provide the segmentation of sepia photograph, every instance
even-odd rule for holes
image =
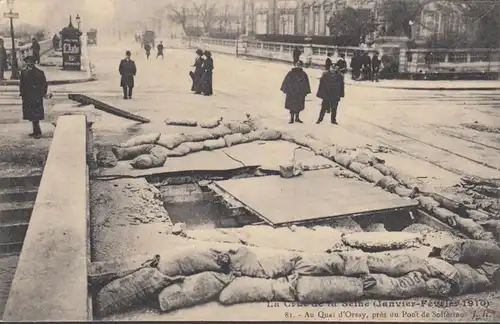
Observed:
[[[426,322],[500,322],[500,0],[0,0],[0,321],[139,322],[143,321]]]

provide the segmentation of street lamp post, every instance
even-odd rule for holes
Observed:
[[[77,23],[78,30],[80,30],[81,20],[81,19],[78,13],[75,19]]]
[[[15,37],[13,19],[14,19],[19,17],[18,13],[13,12],[13,10],[14,0],[7,0],[9,9],[9,13],[4,13],[4,17],[6,17],[10,19],[10,30],[12,45],[12,53],[11,58],[12,56],[11,73],[11,80],[15,80],[19,79],[19,69],[17,60],[17,56],[15,42]]]
[[[240,26],[240,22],[238,19],[236,22],[237,27],[236,40],[236,57],[240,56],[239,55],[239,38]]]

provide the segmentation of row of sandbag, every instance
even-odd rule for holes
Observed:
[[[224,252],[208,248],[187,249],[162,257],[156,256],[153,262],[139,264],[136,260],[127,262],[102,262],[92,264],[90,283],[98,292],[95,299],[98,315],[103,316],[129,309],[153,298],[158,298],[161,310],[166,311],[188,307],[218,299],[223,304],[271,301],[298,301],[302,303],[322,303],[357,300],[364,298],[379,298],[383,299],[421,297],[443,297],[483,291],[498,283],[500,266],[484,260],[500,263],[500,253],[483,254],[483,259],[479,260],[474,251],[485,247],[473,241],[448,246],[442,249],[440,256],[458,262],[470,261],[472,266],[466,263],[451,264],[439,258],[421,259],[404,255],[396,256],[387,256],[376,254],[363,254],[291,253],[287,251],[241,248]],[[478,261],[483,261],[479,266]]]
[[[215,118],[204,119],[206,120],[199,121],[192,119],[182,119],[166,118],[165,120],[165,124],[171,126],[197,127],[198,126],[202,128],[214,128],[220,125],[220,124],[223,119],[222,117],[213,117]]]
[[[213,150],[240,144],[247,143],[259,140],[278,140],[282,134],[278,132],[266,129],[262,130],[253,130],[250,125],[243,122],[235,122],[222,125],[210,130],[201,130],[197,132],[168,135],[158,133],[141,135],[133,138],[117,147],[114,146],[112,150],[118,160],[132,160],[131,164],[133,168],[143,169],[163,166],[168,157],[179,157],[204,150]]]
[[[364,179],[390,192],[403,197],[416,198],[424,209],[438,219],[458,230],[469,237],[474,239],[485,240],[495,240],[495,235],[488,231],[488,227],[485,228],[475,220],[481,219],[484,220],[490,218],[487,213],[473,209],[462,203],[457,202],[437,194],[433,193],[421,192],[418,187],[419,182],[391,167],[386,165],[385,161],[369,155],[365,153],[358,153],[342,148],[336,148],[333,146],[326,146],[321,141],[305,136],[295,136],[287,134],[283,134],[282,139],[306,146],[313,150],[316,154],[321,155],[333,161],[354,172]],[[498,231],[497,239],[500,239],[500,225]]]

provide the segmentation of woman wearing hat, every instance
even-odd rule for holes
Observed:
[[[212,79],[214,67],[214,63],[213,61],[211,52],[207,50],[204,54],[206,58],[204,61],[202,66],[203,74],[200,81],[200,89],[202,93],[206,96],[211,96],[213,93],[213,88]]]
[[[195,71],[194,72],[190,71],[190,75],[192,79],[192,84],[191,91],[195,91],[196,94],[201,94],[201,90],[199,86],[203,73],[203,66],[204,60],[202,56],[203,56],[203,52],[201,49],[197,49],[196,52],[197,56],[194,63],[193,67],[195,67]]]
[[[45,75],[43,71],[35,67],[35,62],[36,58],[32,56],[27,56],[24,60],[26,64],[26,68],[21,71],[19,88],[22,99],[23,119],[31,121],[33,126],[33,133],[29,135],[37,139],[42,136],[40,125],[40,120],[44,120],[44,110],[43,99],[47,94],[48,86]]]
[[[286,97],[285,102],[285,108],[290,112],[290,124],[295,122],[302,123],[302,121],[299,116],[300,112],[305,109],[305,99],[307,95],[311,93],[309,78],[305,71],[303,69],[303,62],[299,60],[294,67],[287,74],[284,79],[280,90],[285,93]]]
[[[135,63],[131,58],[131,52],[127,50],[125,58],[121,60],[119,67],[119,72],[121,76],[121,82],[120,84],[123,89],[124,99],[131,99],[134,85],[134,78],[136,74],[136,67]]]

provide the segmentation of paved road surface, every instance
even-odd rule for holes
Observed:
[[[265,61],[241,59],[222,54],[214,56],[215,63],[214,82],[215,95],[211,97],[194,96],[189,90],[190,86],[189,69],[194,59],[194,52],[187,50],[166,48],[165,60],[146,59],[138,45],[131,43],[116,43],[89,48],[90,55],[97,72],[98,81],[84,84],[54,86],[50,88],[56,95],[53,102],[63,101],[67,92],[80,92],[119,100],[121,94],[117,69],[119,60],[126,49],[130,49],[138,67],[138,72],[133,103],[128,102],[126,106],[156,121],[160,126],[165,117],[202,117],[216,114],[235,116],[247,112],[264,117],[279,127],[297,128],[348,146],[370,143],[377,143],[402,151],[398,157],[387,157],[397,164],[414,164],[408,169],[419,169],[419,174],[436,172],[435,177],[455,179],[461,174],[473,174],[500,178],[500,134],[482,133],[465,128],[459,124],[476,122],[487,125],[500,125],[500,91],[418,91],[383,89],[347,86],[346,97],[341,103],[338,118],[341,125],[315,124],[320,102],[314,95],[318,84],[318,70],[309,70],[313,94],[309,96],[303,116],[304,125],[285,125],[289,118],[283,107],[284,98],[279,89],[284,75],[290,67],[284,64]],[[15,93],[0,93],[0,108],[2,112],[2,123],[16,123],[20,118],[19,99]],[[114,119],[108,119],[116,131],[126,125]]]

